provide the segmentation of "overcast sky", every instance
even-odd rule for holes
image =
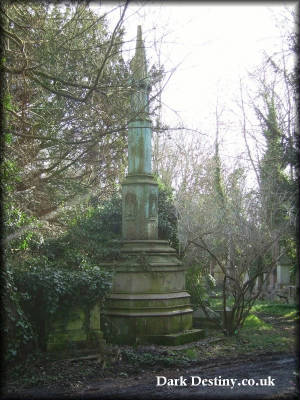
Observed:
[[[161,63],[165,65],[167,70],[171,70],[178,65],[163,93],[163,119],[172,122],[176,115],[169,110],[176,110],[180,115],[185,125],[194,128],[198,129],[211,135],[215,134],[215,110],[217,101],[221,107],[232,108],[239,95],[239,89],[240,79],[247,80],[248,71],[252,71],[262,63],[263,51],[270,55],[281,49],[282,43],[280,35],[280,25],[285,8],[295,8],[297,2],[291,3],[278,2],[274,3],[203,3],[199,1],[177,3],[159,2],[141,7],[141,3],[135,3],[129,7],[127,15],[128,21],[125,25],[128,40],[135,36],[136,25],[142,25],[149,63],[157,62],[154,41],[158,41],[157,47],[160,48]],[[226,153],[238,151],[239,144],[235,150],[234,143],[238,141],[234,118],[228,132],[224,129],[223,136],[224,146],[227,142]],[[159,42],[161,37],[161,47]],[[130,15],[135,12],[134,16]]]
[[[164,93],[164,102],[174,109],[181,112],[184,119],[194,123],[202,122],[200,110],[206,110],[211,104],[216,102],[216,97],[227,96],[234,93],[240,77],[246,77],[246,73],[261,63],[263,50],[272,55],[282,45],[276,21],[282,13],[286,3],[247,4],[237,3],[215,3],[210,4],[198,2],[189,3],[155,2],[153,6],[147,5],[142,8],[137,2],[130,6],[127,14],[129,23],[125,23],[128,40],[135,35],[137,24],[142,24],[149,63],[156,61],[152,43],[162,37],[161,52],[161,62],[169,70],[180,64],[171,79]],[[130,14],[138,10],[134,17]],[[288,7],[293,7],[291,2]]]
[[[124,57],[129,58],[133,57],[137,25],[142,25],[143,35],[149,67],[154,63],[164,64],[166,70],[171,71],[177,66],[163,93],[162,100],[164,105],[162,119],[172,125],[178,121],[178,115],[171,110],[176,110],[185,126],[198,129],[213,138],[215,133],[215,112],[217,101],[220,108],[225,107],[225,113],[235,107],[235,102],[238,98],[240,80],[248,81],[247,74],[263,61],[263,51],[270,55],[281,49],[280,25],[285,8],[295,9],[297,2],[238,3],[176,2],[145,2],[132,2],[129,6],[124,23],[126,34],[125,38],[130,44],[125,46]],[[221,131],[224,156],[233,157],[241,152],[241,136],[237,121],[227,113],[226,123]],[[112,24],[119,15],[112,14]],[[105,7],[112,7],[113,3],[104,3]]]

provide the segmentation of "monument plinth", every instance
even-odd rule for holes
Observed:
[[[192,330],[192,309],[190,305],[190,296],[185,290],[185,268],[176,256],[176,251],[169,246],[167,241],[158,240],[158,186],[152,174],[151,162],[152,156],[152,129],[149,114],[149,94],[150,90],[143,39],[140,25],[138,29],[135,55],[131,63],[131,74],[132,94],[131,99],[132,117],[129,123],[128,134],[128,174],[122,185],[122,257],[116,270],[113,281],[112,294],[108,297],[104,314],[104,331],[107,342],[123,344],[146,343],[169,344],[179,344],[195,340],[203,336],[203,330]]]

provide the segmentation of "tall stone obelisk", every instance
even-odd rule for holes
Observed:
[[[192,329],[192,310],[189,300],[190,296],[185,290],[185,269],[177,257],[175,250],[170,247],[167,241],[158,240],[158,186],[153,176],[151,167],[152,151],[151,141],[152,135],[151,121],[149,117],[149,94],[150,90],[144,44],[142,38],[141,26],[138,27],[135,55],[130,64],[132,93],[131,99],[132,117],[129,123],[128,134],[128,174],[122,185],[122,257],[116,270],[113,281],[112,294],[108,297],[104,314],[104,323],[103,328],[106,340],[113,343],[128,344],[140,343],[179,344],[198,339],[203,335],[203,330]]]
[[[142,39],[141,25],[138,28],[135,55],[130,64],[131,70],[131,85],[132,89],[131,102],[131,117],[128,128],[128,174],[122,186],[122,234],[123,240],[149,240],[158,238],[158,228],[157,205],[158,189],[157,184],[153,177],[151,165],[152,155],[152,146],[151,142],[152,136],[151,121],[149,117],[149,97],[150,87],[147,72],[147,66],[144,45]]]

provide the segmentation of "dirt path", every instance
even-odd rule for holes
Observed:
[[[202,365],[187,369],[167,369],[157,372],[141,374],[134,377],[121,377],[100,379],[89,382],[78,388],[55,391],[32,389],[25,390],[11,398],[18,399],[78,399],[103,399],[107,400],[124,399],[140,399],[144,400],[153,399],[238,399],[288,399],[297,398],[296,393],[296,370],[295,360],[290,354],[282,355],[270,355],[261,356],[256,360],[238,360],[225,362],[216,366],[210,365]],[[167,377],[169,383],[176,383],[174,378],[180,379],[186,386],[174,386],[168,385],[156,386],[157,380],[156,375]],[[260,386],[260,379],[267,379],[268,386]],[[242,386],[242,379],[249,379],[250,386]],[[162,378],[159,382],[163,383],[166,379]],[[229,379],[237,379],[234,383]],[[202,386],[203,381],[208,386]],[[215,383],[211,387],[209,383]],[[212,379],[207,381],[203,379]]]
[[[55,357],[35,358],[29,359],[6,372],[5,389],[9,395],[0,397],[4,399],[104,399],[108,400],[123,399],[208,399],[281,399],[296,398],[296,380],[299,369],[295,365],[294,341],[295,335],[293,322],[279,316],[259,313],[258,316],[273,327],[266,330],[246,329],[239,338],[226,338],[211,331],[206,338],[198,342],[170,348],[163,346],[106,346],[106,352],[102,354],[93,354],[84,356],[72,355],[76,358]],[[161,384],[166,380],[166,385],[157,386],[157,376],[166,377],[160,379]],[[250,379],[248,387],[243,385],[243,379]],[[266,379],[266,385],[260,385],[260,379]],[[175,386],[175,379],[178,379],[182,386]]]

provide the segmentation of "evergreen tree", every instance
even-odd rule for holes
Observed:
[[[266,141],[266,150],[262,159],[260,167],[260,189],[263,208],[266,210],[266,219],[271,229],[276,229],[287,215],[289,199],[289,181],[287,175],[284,171],[284,153],[282,143],[282,133],[278,125],[276,117],[276,112],[273,99],[269,102],[266,98],[268,113],[265,123],[265,128],[263,132],[263,135]]]

